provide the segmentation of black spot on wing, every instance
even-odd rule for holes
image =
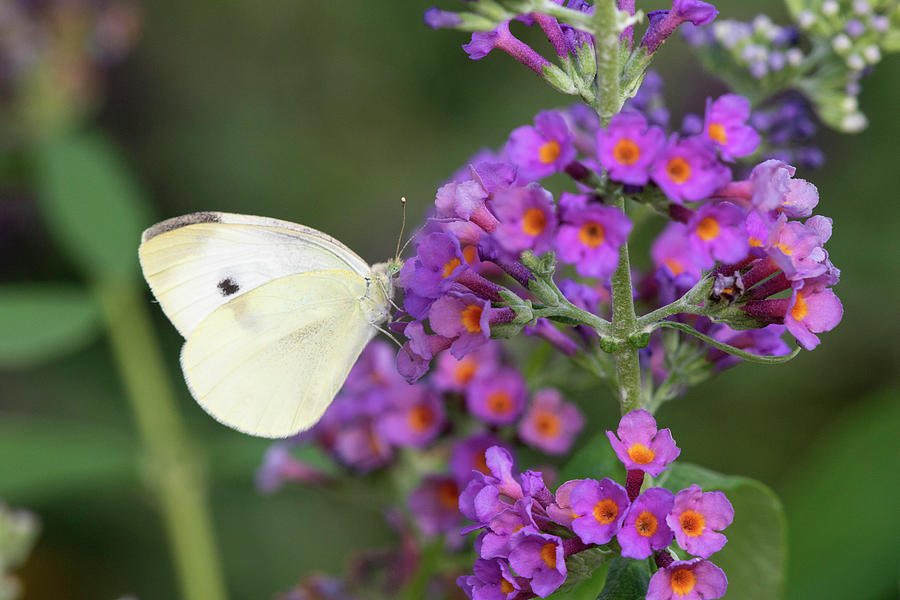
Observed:
[[[217,286],[223,296],[227,297],[236,293],[241,289],[231,278],[226,278],[219,282]]]
[[[199,223],[211,223],[220,222],[221,220],[218,214],[213,212],[197,212],[186,215],[172,218],[156,224],[145,230],[142,236],[142,242],[146,242],[159,235],[179,228]]]

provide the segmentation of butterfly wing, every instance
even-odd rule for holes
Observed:
[[[286,437],[308,428],[317,422],[341,387],[355,361],[376,330],[372,325],[372,310],[385,310],[387,302],[379,291],[372,300],[365,296],[373,291],[364,278],[347,271],[315,271],[279,278],[234,298],[217,309],[193,329],[182,350],[181,364],[191,392],[200,405],[216,419],[228,426],[253,435],[268,437]]]
[[[201,212],[164,221],[144,231],[139,253],[144,275],[163,310],[182,335],[186,338],[213,311],[236,298],[278,278],[293,274],[317,270],[344,270],[363,277],[369,276],[370,268],[361,258],[339,241],[319,231],[289,222],[267,218],[216,212]]]

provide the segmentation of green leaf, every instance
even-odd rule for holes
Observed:
[[[137,251],[143,226],[148,222],[144,198],[116,150],[105,138],[96,133],[73,133],[49,138],[38,147],[36,158],[39,184],[39,199],[51,230],[64,250],[91,276],[129,277],[137,272]]]
[[[596,600],[642,600],[646,597],[650,575],[648,562],[644,560],[636,560],[620,557],[611,562],[605,585]]]
[[[786,555],[786,521],[782,504],[772,490],[760,482],[746,477],[726,476],[692,464],[676,464],[664,473],[656,484],[676,492],[694,483],[698,484],[706,491],[719,490],[724,492],[735,509],[735,520],[724,532],[729,541],[722,550],[709,559],[725,571],[729,581],[727,596],[728,600],[755,600],[761,598],[776,600],[783,597]]]
[[[559,481],[563,482],[574,479],[594,478],[599,480],[604,477],[608,477],[616,481],[625,481],[625,471],[622,464],[615,455],[609,441],[604,432],[597,434],[577,450],[559,473]]]
[[[566,559],[567,577],[563,585],[548,597],[554,600],[595,600],[605,584],[611,560],[615,555],[610,551],[597,548],[592,548],[573,555]]]
[[[900,496],[900,479],[897,475],[897,460],[900,455],[900,438],[897,434],[897,426],[900,421],[900,388],[894,387],[867,399],[854,398],[846,413],[835,419],[834,426],[817,435],[818,442],[799,456],[791,457],[791,470],[786,478],[790,484],[784,495],[791,531],[791,557],[788,580],[789,598],[793,600],[810,600],[824,598],[882,598],[897,597],[897,542],[900,531],[900,513],[897,509]]]
[[[0,286],[0,368],[23,368],[47,361],[78,349],[90,341],[98,330],[100,320],[98,308],[92,296],[84,290],[74,286],[27,284]]]

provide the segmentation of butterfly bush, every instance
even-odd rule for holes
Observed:
[[[715,5],[697,0],[676,0],[664,6],[636,7],[634,1],[534,0],[468,0],[458,12],[435,6],[423,15],[426,25],[471,33],[462,50],[475,62],[493,53],[509,55],[558,92],[574,97],[513,128],[504,143],[480,149],[438,187],[424,224],[412,240],[414,250],[395,278],[400,305],[389,326],[400,349],[376,340],[369,346],[320,424],[300,438],[273,446],[260,472],[259,486],[270,490],[289,479],[327,486],[333,477],[294,455],[300,445],[320,447],[348,471],[370,477],[393,471],[406,519],[386,511],[401,540],[418,548],[439,542],[443,552],[471,557],[463,575],[454,567],[425,571],[430,597],[453,596],[452,581],[471,599],[522,599],[565,593],[586,580],[612,590],[623,569],[646,574],[641,593],[650,600],[722,598],[729,584],[725,572],[714,563],[736,514],[726,494],[695,468],[682,468],[671,431],[658,428],[653,413],[697,383],[743,361],[778,365],[817,345],[842,319],[843,307],[834,289],[841,277],[826,248],[834,223],[818,211],[819,191],[802,170],[821,166],[825,158],[814,142],[820,120],[846,131],[857,130],[863,117],[847,98],[859,95],[856,51],[868,62],[897,45],[896,10],[884,2],[789,1],[796,23],[780,27],[763,15],[748,24],[719,20]],[[663,76],[648,67],[679,28],[707,66],[731,85],[731,91],[695,101],[692,112],[673,116],[663,97]],[[585,380],[593,402],[599,384],[612,392],[622,416],[614,432],[586,416]],[[834,112],[835,77],[825,78],[826,70],[846,82],[839,120]],[[539,50],[522,40],[527,28],[548,41]],[[422,580],[395,574],[389,593]],[[645,268],[631,267],[633,249],[646,253]],[[370,580],[355,578],[358,590],[370,590]],[[594,430],[589,442],[578,439],[584,429]]]

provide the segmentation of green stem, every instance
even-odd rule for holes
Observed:
[[[642,332],[651,330],[655,324],[670,316],[678,314],[689,314],[704,315],[708,312],[699,304],[706,301],[714,282],[712,277],[707,276],[703,278],[682,296],[677,300],[667,305],[653,311],[637,319],[636,330]]]
[[[197,452],[188,442],[184,427],[176,408],[175,397],[153,331],[146,305],[131,283],[116,281],[95,282],[94,291],[100,302],[106,322],[112,353],[122,377],[144,448],[148,483],[159,504],[172,550],[182,597],[188,600],[225,600],[226,592],[214,538],[205,482]]]
[[[630,338],[636,331],[637,322],[634,305],[628,245],[626,241],[620,248],[618,265],[611,279],[612,313],[612,331],[618,343],[614,354],[619,392],[620,410],[623,415],[642,406],[642,397],[641,374],[637,347],[630,342]],[[624,212],[624,198],[618,198],[617,207]]]
[[[600,0],[595,3],[593,19],[596,52],[597,56],[597,75],[599,114],[602,127],[606,127],[613,116],[621,109],[623,102],[620,86],[620,74],[619,53],[620,45],[617,24],[617,8],[615,0]]]

